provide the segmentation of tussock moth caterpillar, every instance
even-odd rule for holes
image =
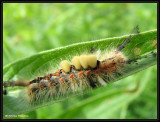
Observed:
[[[24,86],[26,88],[25,91],[22,95],[24,95],[22,100],[26,104],[28,105],[39,104],[43,103],[45,101],[56,101],[69,96],[70,94],[73,95],[79,93],[83,93],[92,89],[102,86],[106,86],[116,75],[120,75],[123,74],[123,67],[126,65],[146,57],[140,57],[133,59],[129,59],[122,51],[125,47],[131,40],[131,39],[134,35],[130,35],[127,39],[126,39],[119,45],[111,50],[107,51],[102,55],[98,55],[101,53],[99,50],[97,51],[92,47],[89,54],[82,53],[82,54],[74,56],[71,58],[72,63],[66,60],[62,60],[60,63],[60,68],[55,72],[47,74],[46,76],[38,77],[35,79],[28,82],[28,81],[21,80],[17,81],[12,81],[4,82],[4,87],[20,86]],[[138,27],[136,27],[136,34],[138,34]]]

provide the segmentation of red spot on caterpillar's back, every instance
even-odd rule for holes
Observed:
[[[96,68],[95,73],[99,73],[99,69],[97,69]]]
[[[57,77],[61,76],[59,75],[61,74],[57,73]]]
[[[73,78],[73,74],[72,74],[68,77]]]
[[[89,70],[85,72],[87,73],[85,74],[90,75],[91,71],[92,70]]]
[[[64,82],[64,78],[60,78],[61,83],[63,80]]]
[[[54,82],[49,82],[49,85],[52,85],[53,83]]]
[[[79,72],[78,74],[79,76],[83,75],[83,72]]]

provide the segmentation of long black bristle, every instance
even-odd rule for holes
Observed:
[[[131,41],[131,38],[135,35],[129,35],[129,37],[125,39],[122,43],[118,48],[117,51],[121,51],[125,46],[127,44]],[[139,26],[137,25],[133,30],[131,34],[134,34],[132,33],[138,34],[139,32]]]

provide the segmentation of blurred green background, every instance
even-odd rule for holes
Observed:
[[[3,3],[3,66],[4,66],[17,60],[29,56],[38,52],[72,44],[74,43],[104,38],[120,36],[130,34],[133,28],[138,24],[141,32],[151,30],[157,28],[157,3]],[[24,119],[22,118],[29,119],[79,119],[157,119],[157,70],[156,65],[152,67],[128,77],[122,80],[107,86],[108,87],[96,89],[92,92],[79,96],[35,110],[35,111],[27,113],[17,118]],[[119,90],[123,89],[131,91],[136,88],[138,88],[138,92],[129,92],[132,98],[129,102],[121,101],[128,93],[124,92],[119,92]],[[149,79],[145,78],[147,73],[149,73]],[[140,85],[136,86],[140,81]]]

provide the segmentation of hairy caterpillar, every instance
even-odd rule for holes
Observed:
[[[140,59],[141,57],[133,59],[128,59],[122,51],[127,43],[129,43],[133,35],[130,35],[128,38],[123,41],[121,45],[120,45],[116,48],[109,51],[104,54],[106,55],[100,56],[98,55],[93,47],[88,55],[84,54],[78,56],[74,56],[72,59],[72,63],[71,65],[68,61],[64,60],[60,63],[61,69],[59,69],[55,72],[42,77],[37,77],[37,78],[33,80],[28,82],[23,80],[15,81],[4,82],[4,87],[17,86],[22,86],[26,87],[26,90],[24,98],[25,103],[27,102],[30,104],[34,104],[43,102],[45,100],[57,100],[63,98],[61,97],[69,96],[69,94],[74,94],[87,91],[94,88],[107,85],[115,76],[116,75],[121,75],[123,72],[123,68],[125,64],[128,64],[136,61]],[[5,95],[5,90],[4,93]]]

